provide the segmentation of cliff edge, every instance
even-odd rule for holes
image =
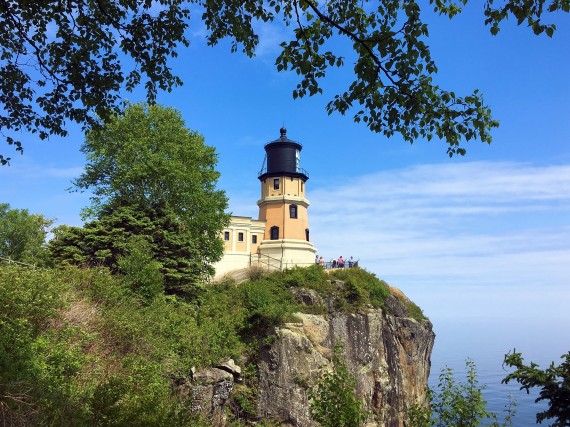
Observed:
[[[276,329],[274,342],[262,349],[258,366],[259,383],[257,413],[263,419],[272,419],[284,425],[303,427],[317,425],[309,416],[309,403],[307,390],[315,385],[322,368],[331,367],[331,357],[335,346],[340,345],[347,364],[356,381],[356,395],[365,400],[369,414],[367,426],[403,426],[407,407],[425,401],[426,387],[431,364],[430,358],[435,336],[430,321],[424,318],[415,319],[410,316],[410,302],[399,290],[390,287],[390,293],[382,308],[374,308],[371,304],[350,313],[340,307],[337,297],[323,298],[311,289],[295,289],[295,298],[303,307],[326,307],[326,312],[321,314],[296,313],[296,322],[288,323]],[[341,281],[332,281],[340,291],[347,285]]]

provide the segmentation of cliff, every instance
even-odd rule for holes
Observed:
[[[286,324],[276,330],[276,338],[272,345],[263,349],[258,367],[259,377],[258,412],[261,417],[279,420],[285,425],[304,427],[316,425],[309,417],[309,402],[307,396],[307,389],[314,386],[321,367],[331,365],[330,359],[335,345],[341,345],[345,360],[357,383],[356,395],[363,398],[370,413],[367,425],[390,426],[403,426],[407,406],[424,401],[434,336],[429,320],[416,320],[409,317],[403,295],[394,291],[388,299],[385,309],[366,307],[355,313],[344,313],[334,309],[334,301],[324,301],[331,312],[321,315],[298,313],[299,322]],[[307,299],[306,292],[298,292],[297,297],[306,304],[320,304],[319,298],[314,295]]]
[[[280,425],[302,427],[318,426],[309,416],[310,404],[307,391],[315,386],[323,369],[332,369],[331,357],[335,346],[341,346],[345,361],[356,381],[356,396],[364,399],[368,413],[367,426],[403,426],[406,415],[406,408],[413,404],[424,402],[430,367],[430,358],[435,336],[430,322],[413,311],[418,308],[398,290],[392,287],[381,308],[367,304],[357,309],[343,305],[341,299],[346,287],[344,281],[331,280],[338,292],[324,298],[312,289],[295,288],[291,291],[303,312],[296,312],[294,321],[275,328],[256,356],[257,377],[255,401],[257,421],[270,420]],[[227,400],[231,400],[231,393],[227,393],[224,400],[217,399],[217,405],[210,406],[208,399],[220,385],[211,383],[211,389],[198,389],[202,395],[199,399],[207,402],[202,405],[201,415],[207,415],[211,407],[210,421],[215,425],[222,426],[226,423],[219,416]],[[224,388],[228,389],[228,376],[224,375]]]

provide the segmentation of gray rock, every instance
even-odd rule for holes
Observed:
[[[241,367],[236,364],[235,364],[234,360],[230,358],[226,361],[216,366],[216,368],[223,370],[233,375],[234,379],[235,380],[239,380],[241,373],[242,372]]]
[[[234,385],[233,375],[225,370],[214,368],[207,368],[194,373],[192,382],[184,382],[177,388],[180,396],[189,400],[191,411],[200,415],[206,419],[215,427],[224,427],[226,424],[226,416],[225,405],[230,395]]]
[[[342,345],[346,362],[357,382],[356,394],[365,400],[367,408],[371,413],[367,426],[403,426],[408,406],[415,403],[423,403],[430,369],[430,358],[435,336],[430,322],[426,320],[421,322],[403,316],[408,312],[395,297],[391,302],[391,314],[375,309],[368,308],[358,313],[335,313],[328,316],[297,313],[301,323],[284,325],[276,331],[277,338],[270,347],[263,348],[258,367],[259,376],[258,413],[262,418],[276,419],[286,425],[302,427],[317,426],[310,418],[307,389],[316,385],[320,367],[331,366],[330,358],[336,344]]]
[[[303,305],[310,306],[323,305],[323,299],[315,290],[303,288],[297,288],[292,291],[295,299],[298,303]]]

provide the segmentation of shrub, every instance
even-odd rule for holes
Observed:
[[[154,259],[149,242],[142,236],[134,236],[127,242],[127,255],[118,258],[118,268],[120,273],[124,275],[125,281],[129,287],[147,303],[164,292],[164,279],[161,272],[162,264]]]
[[[386,299],[390,294],[387,284],[383,281],[378,279],[374,274],[370,273],[363,269],[357,268],[351,268],[349,269],[338,269],[330,273],[332,277],[345,282],[345,287],[344,296],[351,305],[358,307],[368,303],[377,308],[382,308]]]
[[[354,377],[350,372],[342,355],[342,349],[337,346],[334,351],[332,360],[333,364],[333,369],[331,373],[321,368],[319,381],[316,387],[308,391],[310,401],[310,413],[312,418],[324,427],[359,427],[365,420],[367,413],[364,407],[364,401],[356,397],[355,392],[356,381]]]
[[[253,266],[249,268],[247,272],[247,276],[250,281],[256,281],[267,275],[266,271],[261,267],[255,266]]]
[[[538,387],[540,390],[539,396],[534,402],[546,401],[548,405],[547,409],[537,413],[536,418],[537,423],[547,420],[555,419],[553,426],[566,426],[570,425],[570,351],[561,357],[564,361],[556,367],[553,361],[549,367],[543,370],[538,368],[537,364],[532,362],[528,365],[525,364],[522,354],[514,351],[505,355],[504,364],[509,367],[516,367],[515,371],[507,375],[502,381],[504,383],[514,380],[521,385],[520,389],[529,392],[530,388]]]
[[[487,410],[485,401],[482,394],[484,386],[479,385],[475,364],[470,360],[466,360],[466,366],[467,370],[465,382],[459,382],[455,379],[453,369],[446,367],[441,371],[437,390],[428,390],[428,401],[426,405],[413,405],[408,410],[408,426],[413,427],[428,427],[432,426],[441,427],[455,426],[468,427],[477,427],[484,421],[492,421],[488,426],[497,427],[513,426],[512,419],[515,414],[514,407],[516,403],[510,401],[505,411],[506,415],[505,420],[501,423],[497,421],[497,415]]]
[[[295,311],[296,307],[293,297],[290,293],[280,285],[270,280],[261,279],[255,282],[245,282],[238,288],[240,292],[244,307],[248,315],[248,328],[264,330],[270,327],[278,325],[282,323]]]

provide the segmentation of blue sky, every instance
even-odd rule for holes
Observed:
[[[259,183],[256,177],[264,156],[263,144],[278,137],[283,122],[290,138],[303,143],[302,166],[309,171],[308,191],[312,240],[325,258],[353,255],[362,265],[401,289],[420,304],[434,321],[459,317],[534,318],[560,325],[561,341],[569,343],[570,294],[570,132],[570,15],[552,17],[559,27],[553,38],[534,36],[530,30],[507,22],[496,38],[483,26],[482,5],[472,1],[464,13],[451,20],[425,12],[430,25],[429,45],[439,68],[437,83],[462,95],[479,88],[502,126],[493,132],[493,143],[469,142],[467,157],[447,158],[443,141],[418,141],[411,145],[396,137],[387,139],[340,115],[327,116],[324,106],[334,94],[343,90],[350,76],[350,67],[328,73],[324,95],[293,101],[291,94],[298,80],[295,74],[278,73],[273,65],[279,42],[290,35],[278,25],[258,25],[261,41],[256,58],[250,59],[240,54],[230,54],[229,42],[207,48],[199,18],[191,24],[191,44],[172,64],[185,85],[168,94],[160,94],[158,102],[180,109],[188,127],[199,131],[219,153],[220,187],[228,193],[232,213],[256,217]],[[57,219],[58,223],[81,225],[80,211],[88,202],[88,195],[65,191],[81,171],[85,160],[79,150],[83,137],[79,129],[70,126],[70,136],[39,143],[24,134],[25,155],[14,155],[10,167],[0,168],[0,201]],[[124,95],[132,102],[142,101],[142,91]]]

